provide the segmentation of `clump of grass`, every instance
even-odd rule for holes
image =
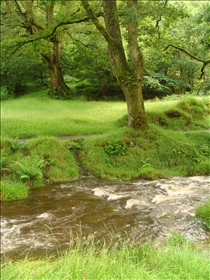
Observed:
[[[43,187],[43,170],[46,164],[43,158],[26,156],[27,157],[23,157],[20,161],[16,161],[12,167],[13,167],[15,172],[18,179],[19,180],[26,183],[31,188]]]
[[[29,192],[27,185],[21,182],[15,181],[9,181],[3,180],[0,185],[1,197],[2,200],[12,200],[23,199],[27,197]]]
[[[118,247],[104,244],[99,246],[92,241],[84,248],[81,241],[77,239],[76,246],[71,248],[58,258],[54,259],[53,258],[36,260],[30,260],[26,259],[18,262],[12,262],[6,261],[3,265],[1,272],[2,280],[14,279],[17,280],[31,280],[40,279],[44,280],[55,279],[59,280],[63,279],[76,280],[99,280],[104,279],[123,280],[127,279],[138,280],[149,280],[153,279],[160,280],[176,280],[180,279],[184,280],[195,279],[209,279],[209,275],[210,269],[209,260],[205,254],[195,249],[185,239],[176,237],[166,245],[156,248],[148,244],[133,244],[130,246],[122,244]]]
[[[148,105],[148,111],[147,116],[150,123],[156,124],[166,129],[181,130],[196,130],[202,128],[204,129],[209,127],[209,121],[208,114],[210,113],[210,109],[206,101],[191,97],[185,97],[178,101],[174,102],[157,102],[156,106],[160,104],[160,108],[156,110],[152,107],[152,110]],[[162,107],[164,103],[165,107]]]
[[[82,151],[80,153],[80,157],[86,169],[91,173],[97,176],[104,178],[119,178],[128,181],[132,178],[139,176],[142,170],[146,167],[143,162],[146,158],[146,153],[141,147],[137,147],[135,143],[136,139],[130,137],[129,133],[130,129],[125,129],[121,130],[118,130],[118,133],[111,133],[100,137],[96,137],[89,139],[85,139],[84,142]]]
[[[209,198],[206,203],[199,205],[196,209],[196,217],[200,219],[205,226],[210,230],[210,198]]]

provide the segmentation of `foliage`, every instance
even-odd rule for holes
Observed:
[[[86,80],[93,85],[97,85],[98,89],[91,93],[88,100],[103,99],[107,96],[111,99],[112,95],[109,89],[110,84],[117,81],[112,74],[104,41],[102,36],[90,22],[81,20],[87,16],[76,1],[54,1],[50,7],[46,1],[35,2],[30,0],[27,5],[24,1],[7,1],[2,3],[2,30],[1,43],[2,47],[1,62],[1,100],[22,95],[28,92],[27,83],[35,80],[42,85],[48,86],[50,78],[49,71],[42,55],[53,54],[53,38],[62,41],[62,47],[60,51],[61,67],[66,83],[72,84]],[[128,20],[137,18],[139,27],[138,37],[139,45],[144,55],[145,68],[144,75],[144,98],[162,97],[168,94],[178,94],[188,92],[205,95],[209,94],[209,71],[206,66],[204,79],[199,80],[201,63],[194,60],[185,53],[169,47],[166,52],[162,51],[170,44],[181,47],[200,59],[208,59],[209,41],[209,1],[196,1],[138,1],[138,8],[135,15],[131,9],[127,9],[124,1],[118,1],[118,12],[120,16],[120,23],[127,56],[129,56],[128,47],[127,26]],[[58,93],[55,88],[52,97],[64,99],[69,99],[75,97],[62,90]],[[91,1],[91,5],[94,11],[101,12],[101,5],[95,1]],[[86,87],[77,91],[76,96],[86,95]],[[30,13],[30,7],[33,20],[27,17]],[[76,21],[82,22],[74,24],[67,24]],[[51,17],[51,23],[46,22]],[[55,31],[53,36],[48,35]],[[101,24],[104,21],[100,19]]]
[[[125,142],[123,145],[120,141],[107,141],[107,142],[104,148],[105,152],[111,155],[123,155],[126,151],[126,146]]]
[[[23,142],[22,144],[18,139],[19,138],[17,138],[9,140],[9,142],[10,148],[12,152],[16,152],[22,149],[24,145],[23,146]]]
[[[8,171],[8,168],[6,167],[7,161],[7,155],[5,151],[5,149],[1,149],[1,153],[0,158],[1,156],[0,160],[1,164],[0,165],[1,175],[4,171]]]
[[[41,138],[30,140],[25,144],[21,143],[21,149],[12,151],[10,145],[13,140],[3,138],[1,152],[2,155],[1,160],[1,168],[2,180],[7,181],[9,185],[16,181],[18,186],[22,183],[29,189],[41,187],[48,183],[69,181],[77,177],[79,169],[73,156],[69,150],[65,147],[65,143],[60,142],[54,138],[50,138]],[[16,189],[18,194],[18,189]]]
[[[21,161],[15,163],[16,166],[14,166],[15,172],[16,170],[17,177],[20,181],[25,182],[27,183],[29,187],[34,188],[40,187],[43,186],[43,173],[42,169],[44,168],[46,164],[43,158],[33,157],[32,159],[30,156],[26,156],[28,157],[24,157]]]
[[[80,139],[74,139],[72,140],[66,140],[64,144],[66,149],[70,151],[78,151],[82,149],[82,140]]]
[[[204,203],[200,205],[196,208],[196,217],[201,220],[204,225],[209,229],[210,229],[210,198],[208,198],[208,200]]]
[[[9,93],[9,92],[6,85],[1,85],[0,92],[0,100],[5,100],[10,98],[11,96]]]

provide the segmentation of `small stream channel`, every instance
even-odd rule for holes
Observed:
[[[210,194],[209,184],[210,177],[197,176],[185,178],[177,177],[170,179],[164,179],[148,181],[144,180],[138,180],[128,183],[120,181],[104,180],[85,177],[69,183],[48,186],[39,189],[33,190],[27,199],[17,201],[3,202],[1,212],[1,257],[6,253],[11,257],[38,256],[48,253],[52,253],[58,250],[68,249],[74,233],[85,236],[92,234],[95,239],[113,239],[117,242],[125,239],[130,242],[133,240],[138,241],[153,241],[160,242],[175,231],[194,242],[201,241],[208,244],[210,237],[210,233],[204,229],[195,217],[195,209],[201,202],[205,202]]]

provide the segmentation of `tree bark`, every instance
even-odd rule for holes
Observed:
[[[147,129],[147,123],[142,92],[143,72],[143,57],[138,46],[137,37],[137,23],[135,18],[128,21],[129,49],[131,61],[132,62],[128,63],[123,45],[119,21],[117,14],[117,8],[116,1],[111,1],[103,0],[103,5],[105,29],[100,23],[94,14],[87,0],[82,0],[83,5],[87,13],[106,40],[108,44],[108,51],[109,59],[113,74],[114,74],[120,86],[124,93],[126,99],[128,116],[128,126],[137,129]],[[127,6],[131,9],[135,9],[135,1],[128,1]]]
[[[50,84],[49,95],[51,96],[55,96],[55,94],[57,98],[63,98],[67,99],[72,96],[71,90],[70,89],[65,82],[63,76],[60,60],[60,46],[61,42],[55,37],[57,36],[53,36],[50,40],[53,44],[53,49],[52,53],[44,54],[41,55],[46,59],[47,62],[50,75]]]
[[[108,1],[104,0],[103,2],[104,16],[106,29],[112,39],[108,41],[108,51],[111,65],[114,73],[124,93],[126,99],[128,115],[128,126],[138,129],[146,129],[147,127],[146,117],[143,98],[142,92],[143,74],[143,56],[139,48],[137,40],[137,23],[136,18],[131,15],[131,19],[129,20],[127,25],[128,35],[128,46],[131,62],[132,63],[128,64],[123,46],[122,41],[119,22],[117,14],[117,10],[116,1]],[[127,8],[134,12],[136,11],[136,1],[127,1]]]

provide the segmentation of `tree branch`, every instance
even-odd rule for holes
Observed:
[[[80,19],[70,21],[62,22],[55,26],[50,34],[42,38],[42,39],[44,38],[48,38],[54,35],[54,34],[59,27],[66,25],[70,25],[72,24],[85,22],[90,20],[91,19],[88,15],[88,17],[84,17]],[[101,13],[98,13],[94,16],[98,17],[103,16],[103,13],[99,12]]]
[[[162,18],[162,16],[160,16],[159,19],[156,20],[156,23],[155,28],[156,26],[159,30],[159,23],[161,22]],[[165,0],[164,5],[163,7],[166,8],[168,1],[169,0]]]
[[[9,57],[13,56],[18,50],[18,49],[27,44],[32,43],[38,41],[42,39],[47,39],[53,36],[59,27],[66,25],[68,25],[72,24],[85,22],[90,20],[90,17],[83,17],[83,18],[75,20],[70,21],[62,22],[56,25],[53,29],[49,34],[39,36],[35,35],[34,36],[32,35],[30,36],[31,38],[27,40],[20,41],[11,47],[14,48],[16,48],[15,49]],[[100,12],[95,15],[97,17],[103,16],[103,13]]]
[[[107,31],[106,30],[103,25],[101,25],[98,19],[98,18],[97,14],[94,13],[89,4],[88,0],[82,0],[82,4],[87,13],[88,17],[92,20],[96,27],[100,32],[103,36],[107,42],[109,42],[111,38]]]
[[[201,72],[200,80],[202,78],[205,73],[204,71],[206,66],[210,63],[210,59],[207,60],[201,59],[190,53],[184,49],[180,47],[172,45],[173,44],[169,44],[163,51],[165,51],[170,47],[172,47],[179,50],[183,52],[189,56],[197,61],[202,62],[203,64],[200,70]]]

